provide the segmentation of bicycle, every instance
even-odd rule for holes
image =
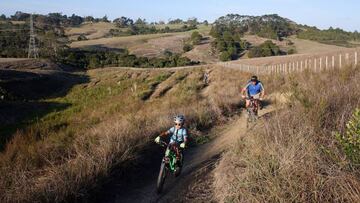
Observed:
[[[258,115],[259,103],[260,102],[259,99],[255,99],[255,98],[251,96],[249,99],[250,99],[250,104],[248,108],[247,109],[248,114],[247,121],[247,128],[249,128],[251,123],[255,123],[258,119]]]
[[[183,158],[179,148],[176,144],[167,144],[166,142],[160,141],[161,146],[167,148],[165,149],[170,151],[169,152],[168,156],[165,155],[162,160],[158,177],[157,182],[157,193],[161,193],[166,178],[169,173],[175,175],[173,176],[177,177],[180,175],[181,171],[181,166],[179,166],[177,162],[180,161],[181,164]],[[177,160],[177,154],[181,155],[180,156],[180,160]]]

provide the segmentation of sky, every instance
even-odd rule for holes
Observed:
[[[20,11],[32,13],[45,14],[52,12],[60,12],[67,15],[76,14],[82,16],[91,15],[95,17],[101,17],[106,15],[111,19],[123,16],[134,18],[145,18],[148,22],[178,18],[185,19],[192,17],[196,17],[200,20],[206,20],[212,22],[221,16],[231,13],[245,15],[279,14],[280,16],[288,18],[298,23],[316,26],[323,29],[331,27],[338,27],[350,31],[360,30],[360,0],[255,0],[156,0],[56,0],[0,0],[0,13],[7,15],[13,15],[16,11]]]

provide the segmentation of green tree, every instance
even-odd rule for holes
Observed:
[[[193,45],[197,45],[200,44],[201,41],[203,37],[198,31],[194,31],[196,32],[193,32],[191,36],[191,40]]]
[[[193,48],[194,47],[190,44],[185,44],[183,47],[183,51],[186,52],[188,52],[192,50]]]

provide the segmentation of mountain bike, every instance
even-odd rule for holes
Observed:
[[[248,114],[247,121],[247,128],[249,128],[251,124],[256,122],[258,120],[258,116],[259,102],[260,102],[259,99],[256,99],[253,97],[248,98],[250,99],[250,104],[248,108],[247,109]]]
[[[176,178],[180,175],[181,171],[181,167],[178,162],[182,163],[182,158],[183,160],[182,154],[177,144],[168,144],[165,142],[161,141],[160,144],[163,147],[167,149],[165,150],[169,150],[169,153],[167,157],[165,154],[162,160],[158,177],[157,182],[157,193],[161,193],[166,178],[169,174],[173,174]],[[181,155],[180,156],[180,160],[177,160],[177,154]]]

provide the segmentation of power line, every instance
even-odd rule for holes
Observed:
[[[36,35],[34,31],[33,19],[33,15],[31,13],[30,18],[30,38],[29,43],[28,58],[37,58],[39,57],[38,50],[36,46]]]

